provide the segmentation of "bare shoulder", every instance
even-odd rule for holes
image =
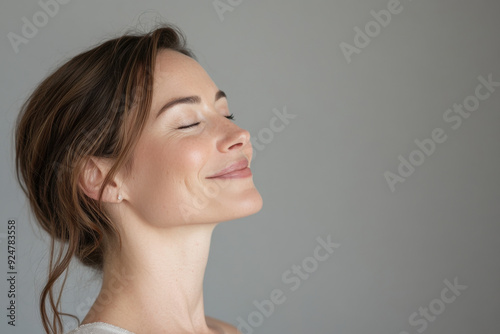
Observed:
[[[220,331],[225,334],[242,334],[236,327],[231,324],[218,319],[213,318],[208,316],[205,316],[207,324],[209,327]]]

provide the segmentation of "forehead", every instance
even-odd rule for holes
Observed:
[[[198,62],[190,57],[173,50],[166,49],[159,51],[156,60],[154,75],[154,85],[156,93],[154,95],[168,96],[172,97],[188,94],[201,94],[205,90],[216,89],[216,86],[206,72]]]

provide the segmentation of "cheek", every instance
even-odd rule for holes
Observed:
[[[195,181],[193,179],[199,180],[203,178],[204,168],[208,160],[210,153],[206,144],[204,145],[202,140],[188,139],[171,143],[163,149],[162,153],[164,164],[170,171],[174,177],[178,178],[178,180],[185,179],[192,181]]]
[[[199,209],[201,204],[206,196],[203,194],[206,192],[204,188],[205,185],[204,178],[213,171],[206,169],[214,164],[209,163],[212,153],[209,147],[207,139],[203,140],[199,138],[186,138],[171,145],[165,150],[165,154],[173,158],[166,160],[170,167],[171,177],[169,184],[176,184],[166,196],[170,198],[170,203],[177,203],[176,208],[190,208]]]
[[[133,169],[131,175],[132,181],[129,189],[132,203],[131,204],[140,210],[147,210],[151,211],[156,204],[159,197],[164,197],[163,192],[168,189],[172,189],[172,185],[168,185],[170,179],[172,179],[171,174],[171,169],[168,165],[168,160],[161,147],[152,145],[145,145],[135,151]]]
[[[166,144],[149,145],[137,156],[140,171],[137,178],[139,192],[151,202],[168,200],[169,202],[183,200],[199,193],[201,183],[207,172],[205,168],[210,155],[210,151],[205,141],[193,138],[182,138],[182,140],[172,140]]]
[[[179,218],[179,207],[197,208],[200,206],[198,199],[204,199],[204,177],[213,172],[217,161],[213,161],[214,150],[210,147],[215,143],[206,136],[186,136],[182,138],[156,138],[143,143],[136,151],[134,155],[134,164],[131,176],[132,178],[129,189],[132,205],[145,220],[155,224],[161,224],[166,220]]]

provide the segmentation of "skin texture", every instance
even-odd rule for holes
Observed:
[[[123,248],[113,247],[105,255],[102,290],[82,323],[106,322],[138,334],[157,333],[239,333],[232,325],[204,315],[203,280],[208,257],[212,232],[218,223],[250,215],[259,211],[262,206],[262,199],[253,182],[253,177],[225,179],[206,179],[232,163],[245,159],[250,163],[252,156],[252,148],[248,131],[242,129],[225,116],[230,115],[226,97],[214,100],[219,89],[204,70],[195,60],[173,50],[163,50],[158,54],[154,76],[153,102],[146,127],[136,146],[131,174],[127,177],[120,171],[103,193],[104,206],[118,227],[122,240]],[[97,198],[100,185],[111,165],[110,161],[90,156],[80,183],[85,193],[92,198]],[[200,96],[200,103],[178,104],[166,110],[156,117],[157,113],[168,101],[187,96]],[[198,125],[184,129],[178,127],[198,123]]]

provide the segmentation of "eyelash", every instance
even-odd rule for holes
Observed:
[[[178,129],[184,129],[196,126],[201,122],[196,122],[198,123],[194,123],[189,125],[179,127]],[[224,116],[228,119],[233,120],[235,119],[234,114],[230,114],[229,116]]]

